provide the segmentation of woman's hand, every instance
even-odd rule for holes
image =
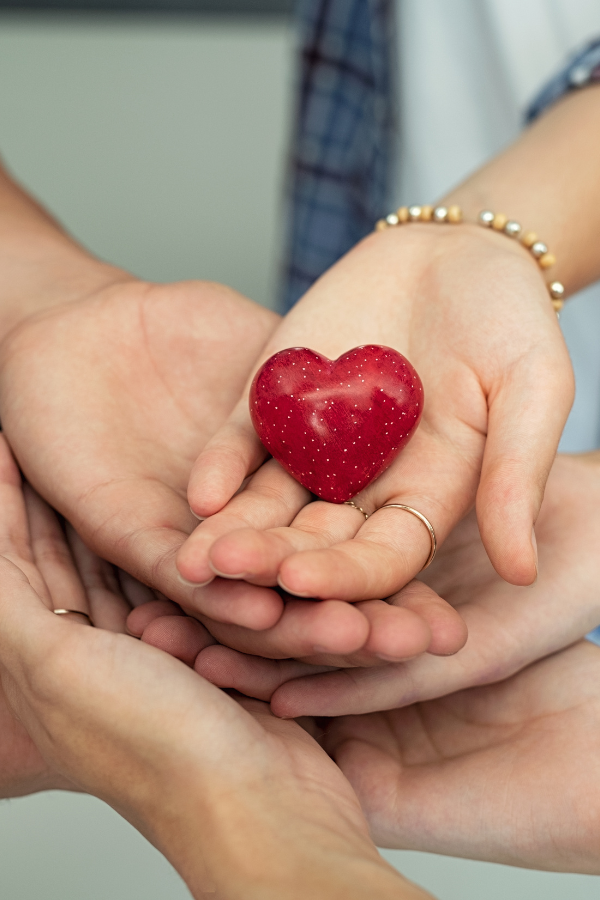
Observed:
[[[542,276],[530,254],[517,241],[477,226],[416,223],[370,236],[323,276],[284,320],[258,362],[283,347],[304,345],[333,357],[361,343],[382,343],[404,352],[420,374],[425,388],[425,414],[417,434],[395,463],[357,499],[369,513],[396,500],[418,509],[434,524],[440,544],[475,501],[483,543],[497,572],[511,584],[531,585],[537,573],[534,527],[548,474],[573,396],[572,371]],[[379,512],[364,523],[356,511],[308,503],[308,495],[270,463],[259,469],[245,492],[230,500],[245,476],[260,467],[264,457],[250,424],[245,396],[227,423],[203,453],[195,466],[188,493],[194,511],[213,518],[199,526],[178,555],[178,567],[185,577],[202,583],[216,574],[246,578],[263,585],[278,583],[293,595],[359,600],[389,596],[418,572],[429,552],[428,535],[419,521],[395,509]],[[600,88],[593,87],[571,94],[546,113],[515,142],[450,193],[444,202],[461,205],[471,223],[482,209],[506,212],[547,241],[559,260],[549,276],[563,281],[568,295],[600,277],[597,237],[600,224],[600,201],[596,149],[600,132]]]
[[[429,553],[429,534],[417,519],[397,509],[376,510],[389,502],[414,506],[432,522],[440,545],[476,501],[483,543],[498,573],[512,584],[529,585],[536,577],[537,559],[532,529],[542,500],[544,485],[572,399],[573,383],[567,352],[541,274],[526,250],[504,236],[470,225],[415,224],[371,235],[323,276],[279,325],[258,362],[284,347],[305,345],[332,358],[363,342],[389,345],[405,354],[420,374],[425,390],[425,412],[414,438],[389,469],[356,497],[356,503],[372,515],[366,523],[352,507],[316,502],[273,461],[261,466],[243,491],[231,499],[245,477],[265,458],[250,422],[246,395],[200,456],[193,471],[188,494],[194,512],[211,518],[199,525],[178,554],[178,570],[190,581],[205,582],[217,574],[262,585],[279,585],[294,596],[355,601],[390,596],[418,573]]]
[[[387,712],[333,720],[325,744],[355,788],[379,846],[421,850],[533,868],[599,874],[598,837],[600,794],[597,773],[600,762],[600,648],[584,641],[532,666],[505,682],[459,692],[445,698]]]
[[[110,590],[110,580],[103,582],[103,568],[71,532],[73,554],[85,580],[81,582],[60,525],[49,508],[29,489],[24,501],[16,469],[0,437],[0,487],[5,515],[0,524],[0,676],[6,704],[0,703],[0,716],[13,724],[3,734],[7,738],[14,734],[13,757],[22,756],[5,796],[56,786],[88,791],[108,801],[168,856],[198,898],[209,890],[225,900],[307,897],[394,898],[425,900],[425,894],[402,879],[377,853],[353,792],[339,770],[307,732],[295,723],[276,720],[265,705],[252,700],[240,705],[170,657],[121,633],[129,605],[126,595],[138,601],[144,598],[131,583],[124,594],[116,586],[110,601],[98,594]],[[58,606],[93,616],[114,630],[86,627],[85,615],[52,616],[50,608]]]

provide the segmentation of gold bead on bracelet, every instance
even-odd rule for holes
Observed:
[[[503,233],[507,236],[520,242],[533,256],[542,270],[548,269],[555,265],[556,259],[545,244],[539,240],[537,234],[531,231],[523,233],[520,223],[501,213],[495,213],[490,210],[482,210],[477,220],[480,225]],[[388,228],[411,222],[433,222],[439,224],[456,224],[463,221],[462,209],[455,204],[448,208],[444,206],[400,206],[397,211],[379,220],[375,226],[375,231],[382,231]],[[554,280],[548,287],[553,307],[558,316],[564,302],[565,287],[559,282]]]

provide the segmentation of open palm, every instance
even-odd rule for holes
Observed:
[[[3,428],[27,478],[49,502],[70,520],[86,542],[103,556],[180,601],[190,601],[192,592],[177,579],[172,557],[196,522],[185,499],[189,473],[194,457],[228,413],[244,383],[251,365],[278,318],[225,287],[200,282],[165,286],[126,281],[103,290],[85,300],[58,308],[28,320],[2,343],[0,365],[0,409]]]
[[[600,799],[597,772],[600,761],[600,650],[590,643],[583,642],[542,661],[500,684],[466,690],[444,698],[386,712],[338,719],[333,721],[326,744],[359,796],[376,841],[382,846],[423,850],[522,866],[600,874],[597,846]]]

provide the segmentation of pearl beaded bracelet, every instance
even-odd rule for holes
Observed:
[[[488,210],[483,210],[478,217],[478,224],[484,227],[491,228],[519,241],[532,255],[543,271],[555,265],[556,260],[544,242],[540,241],[534,232],[525,232],[517,221],[509,219],[506,215]],[[397,211],[376,222],[375,230],[380,231],[402,224],[415,221],[457,224],[463,221],[462,209],[458,206],[425,206],[400,207]],[[555,281],[547,285],[554,310],[558,315],[563,306],[565,289],[561,282]]]

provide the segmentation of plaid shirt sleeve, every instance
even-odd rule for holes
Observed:
[[[394,57],[393,0],[303,0],[297,3],[296,13],[300,39],[300,64],[295,132],[290,162],[283,307],[288,310],[321,274],[370,231],[387,206],[394,133],[394,113],[392,61]]]
[[[536,118],[546,109],[570,91],[576,90],[595,82],[600,81],[600,38],[597,38],[572,56],[566,67],[551,79],[542,89],[531,104],[527,112],[526,118],[529,123]]]

